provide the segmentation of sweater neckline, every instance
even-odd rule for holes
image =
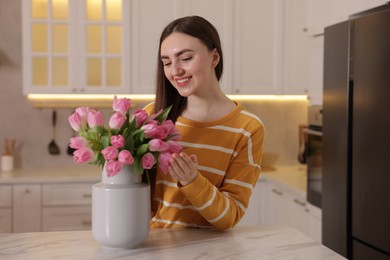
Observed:
[[[237,116],[243,108],[241,105],[235,102],[236,104],[236,106],[232,111],[218,119],[213,121],[204,122],[192,120],[181,116],[178,117],[177,122],[184,124],[193,126],[198,127],[208,127],[216,125],[220,125],[227,121],[228,121]]]

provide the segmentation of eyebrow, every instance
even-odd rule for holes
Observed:
[[[184,49],[182,50],[181,50],[174,54],[175,57],[177,57],[187,52],[194,52],[194,50],[190,49]],[[161,59],[169,59],[169,57],[164,55],[163,56],[162,54]]]

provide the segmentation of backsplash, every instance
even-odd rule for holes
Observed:
[[[8,138],[17,140],[15,151],[15,168],[63,167],[73,165],[72,156],[66,154],[69,138],[74,134],[67,121],[67,117],[72,113],[73,109],[57,108],[57,124],[55,140],[60,149],[60,155],[49,155],[48,146],[53,137],[51,121],[52,109],[46,109],[33,108],[22,93],[22,76],[21,1],[0,1],[0,35],[7,35],[7,37],[0,37],[0,111],[0,139]],[[282,165],[296,164],[298,149],[298,125],[307,123],[307,113],[308,101],[290,100],[262,100],[257,102],[245,101],[239,101],[243,106],[260,117],[266,128],[266,135],[264,151],[277,155],[276,163]],[[103,109],[104,117],[107,121],[112,109]],[[4,143],[0,142],[0,151],[4,151]],[[139,108],[145,104],[138,104]]]

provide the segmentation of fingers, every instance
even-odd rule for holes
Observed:
[[[195,178],[197,174],[197,157],[194,155],[189,156],[189,155],[183,152],[179,153],[181,154],[173,154],[171,159],[170,162],[169,172],[172,178],[177,180],[184,186],[183,184],[187,184],[193,181]]]

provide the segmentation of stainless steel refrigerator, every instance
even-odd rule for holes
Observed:
[[[322,186],[323,244],[350,259],[390,259],[390,8],[389,4],[351,16],[349,20],[326,28],[324,34],[324,89],[323,112],[323,180]]]

